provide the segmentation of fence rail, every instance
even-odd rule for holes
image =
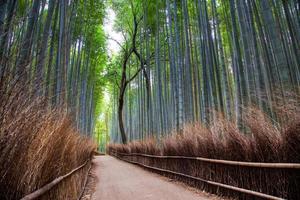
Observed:
[[[197,160],[205,162],[220,164],[230,165],[239,166],[251,167],[270,168],[289,169],[300,169],[300,164],[296,163],[270,163],[252,162],[232,161],[228,160],[212,159],[205,158],[201,157],[197,157],[177,156],[162,156],[145,154],[137,153],[130,153],[132,154],[125,153],[115,152],[113,153],[118,153],[119,155],[130,156],[138,156],[154,158],[165,159],[180,159]]]
[[[32,200],[36,199],[40,197],[44,194],[50,190],[55,186],[64,180],[68,177],[72,175],[78,171],[83,168],[89,163],[90,163],[91,159],[88,159],[81,165],[75,168],[66,174],[58,177],[51,182],[47,184],[39,189],[27,195],[20,199],[21,200]],[[82,190],[79,199],[81,198],[83,192]],[[85,184],[87,183],[84,183],[84,185],[83,190],[86,189],[85,188]],[[89,169],[90,171],[90,168]]]

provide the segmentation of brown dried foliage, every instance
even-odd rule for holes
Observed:
[[[38,189],[60,176],[65,174],[89,160],[96,145],[89,139],[80,135],[75,129],[71,121],[64,110],[58,109],[47,109],[45,99],[35,97],[25,90],[19,85],[8,87],[6,83],[5,85],[0,85],[0,199],[6,200],[19,199],[28,194]],[[73,199],[77,199],[83,188],[84,177],[90,164],[83,168],[57,185],[39,199],[54,199],[58,200]]]

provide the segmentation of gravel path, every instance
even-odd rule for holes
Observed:
[[[94,172],[98,180],[92,199],[95,200],[206,200],[217,199],[214,197],[210,197],[204,193],[197,193],[183,186],[183,185],[168,181],[168,179],[142,169],[142,168],[136,166],[119,160],[110,156],[97,156],[94,161],[96,165]]]

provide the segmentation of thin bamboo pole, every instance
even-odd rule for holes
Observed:
[[[138,156],[154,158],[163,159],[182,159],[197,160],[205,162],[220,164],[230,165],[248,167],[266,168],[270,168],[289,169],[300,169],[300,164],[298,163],[270,163],[252,162],[248,162],[236,161],[226,160],[212,159],[200,157],[196,157],[178,156],[166,156],[150,155],[146,154],[134,153],[130,154],[114,152],[120,155],[129,156]]]

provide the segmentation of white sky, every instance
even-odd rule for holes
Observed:
[[[123,42],[123,38],[121,33],[120,32],[116,32],[113,27],[114,27],[114,23],[115,19],[116,18],[115,13],[112,9],[108,7],[106,10],[106,16],[104,22],[104,30],[108,38],[112,38],[114,40],[109,39],[107,41],[107,47],[109,56],[111,56],[114,54],[118,53],[119,49],[120,51],[120,46],[113,40],[119,41],[117,42],[121,43]]]

